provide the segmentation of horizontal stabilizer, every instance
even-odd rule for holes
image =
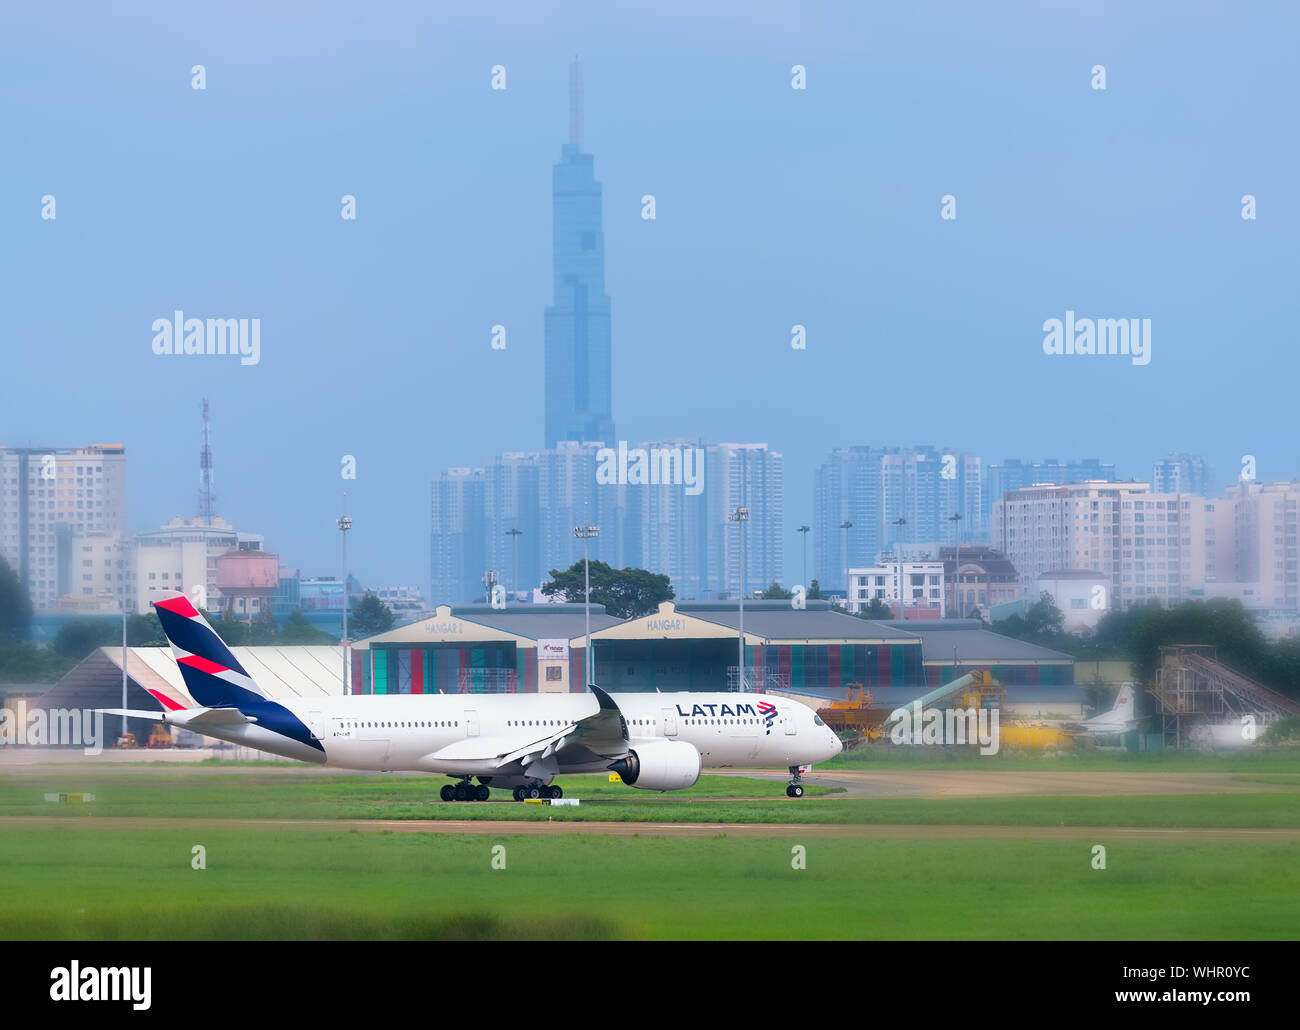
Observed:
[[[128,718],[146,720],[157,722],[164,721],[164,713],[157,710],[148,711],[143,710],[122,709],[96,709],[93,710],[104,715],[121,716]]]

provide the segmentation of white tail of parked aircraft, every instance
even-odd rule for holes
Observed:
[[[1133,683],[1124,683],[1118,692],[1114,704],[1109,711],[1082,722],[1070,723],[1065,727],[1071,732],[1094,735],[1105,734],[1121,734],[1133,732],[1138,724],[1135,708],[1135,692]]]
[[[163,706],[162,721],[214,738],[314,764],[364,770],[411,770],[447,775],[458,782],[442,787],[442,800],[488,800],[489,787],[512,788],[516,799],[563,796],[553,779],[566,774],[615,772],[631,787],[661,791],[686,789],[696,782],[702,768],[783,766],[792,773],[787,796],[803,796],[800,767],[829,759],[843,750],[839,738],[811,709],[797,702],[746,693],[609,694],[593,684],[587,694],[360,695],[275,701],[265,695],[190,601],[183,594],[154,604],[189,694],[198,705],[187,709],[160,692],[149,692]],[[159,721],[159,712],[112,709],[106,713]]]

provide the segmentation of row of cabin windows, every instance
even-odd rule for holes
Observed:
[[[352,721],[345,723],[346,728],[423,728],[458,727],[458,721],[386,722]]]
[[[764,720],[760,719],[719,718],[709,719],[688,719],[683,720],[686,725],[758,725],[763,724]]]

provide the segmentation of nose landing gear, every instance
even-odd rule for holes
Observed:
[[[789,768],[792,778],[791,783],[787,786],[786,791],[787,797],[792,798],[801,798],[804,794],[804,787],[802,781],[802,776],[799,766],[790,766]]]

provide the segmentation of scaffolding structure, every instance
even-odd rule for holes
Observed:
[[[1275,720],[1300,714],[1300,704],[1235,672],[1218,661],[1215,646],[1181,644],[1161,646],[1159,667],[1153,694],[1160,706],[1164,746],[1182,747],[1193,727],[1239,721],[1248,716],[1253,717],[1256,730],[1260,734]]]

